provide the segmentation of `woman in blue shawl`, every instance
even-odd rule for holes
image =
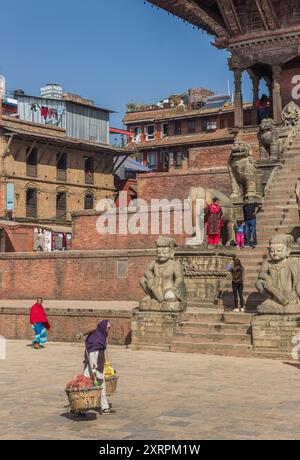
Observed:
[[[85,334],[87,337],[85,344],[86,346],[84,364],[84,376],[92,378],[95,384],[101,385],[101,413],[104,414],[116,413],[108,402],[106,395],[106,390],[104,374],[105,358],[105,352],[107,345],[107,339],[110,328],[111,327],[109,321],[103,319],[97,326],[96,330]]]

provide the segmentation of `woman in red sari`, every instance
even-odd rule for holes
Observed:
[[[208,206],[207,215],[207,224],[208,244],[218,246],[220,242],[221,232],[223,225],[223,213],[222,209],[220,205],[220,201],[216,196],[212,201],[212,203]]]
[[[31,307],[30,314],[30,323],[35,333],[35,335],[32,343],[34,348],[37,349],[42,348],[42,344],[47,342],[46,330],[50,330],[51,326],[46,316],[45,311],[42,305],[43,299],[39,297],[36,303]]]

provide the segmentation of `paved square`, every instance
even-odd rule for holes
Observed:
[[[32,350],[25,341],[7,341],[7,360],[0,360],[0,439],[162,439],[300,439],[300,371],[297,364],[266,360],[199,355],[150,352],[136,352],[120,347],[110,347],[111,358],[120,375],[119,392],[111,399],[118,415],[100,416],[92,412],[84,419],[76,419],[66,410],[67,401],[64,389],[66,383],[82,370],[83,344],[49,343],[44,350]]]

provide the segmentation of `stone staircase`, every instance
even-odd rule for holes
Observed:
[[[208,354],[227,355],[231,355],[245,357],[250,357],[252,348],[251,337],[251,315],[247,314],[231,313],[225,313],[221,311],[217,311],[213,313],[209,310],[190,308],[181,316],[181,320],[175,331],[173,342],[171,346],[171,351],[176,352],[184,352]]]
[[[257,217],[257,225],[258,245],[256,249],[237,249],[236,252],[241,260],[245,269],[244,290],[246,302],[246,308],[248,312],[255,312],[257,307],[265,298],[257,292],[255,286],[259,270],[263,261],[268,255],[267,250],[269,239],[277,233],[292,233],[296,239],[300,237],[300,225],[298,207],[294,191],[297,180],[300,175],[300,135],[298,135],[293,144],[283,155],[282,163],[282,167],[277,169],[264,199],[263,209]],[[231,294],[227,294],[224,298],[225,306],[232,306],[233,299]],[[232,290],[229,282],[226,287],[229,293]]]
[[[246,305],[246,313],[226,313],[226,307],[233,307],[233,300],[231,282],[230,277],[225,288],[224,300],[225,312],[208,309],[190,308],[183,314],[175,331],[173,342],[170,351],[208,354],[229,355],[245,357],[267,357],[265,353],[252,349],[252,333],[251,320],[256,311],[257,306],[266,298],[257,292],[255,285],[259,270],[264,260],[268,255],[267,251],[269,239],[277,233],[292,233],[296,240],[300,235],[299,229],[300,225],[298,208],[294,191],[297,180],[300,175],[300,135],[297,135],[291,147],[283,154],[282,166],[275,171],[269,188],[264,199],[263,209],[257,218],[258,245],[256,249],[249,248],[241,249],[235,249],[245,269],[244,290]],[[277,354],[270,351],[269,358],[285,358],[284,354]]]

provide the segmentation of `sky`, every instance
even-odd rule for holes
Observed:
[[[171,94],[182,92],[195,87],[206,87],[222,94],[226,93],[228,79],[233,91],[233,79],[227,65],[229,54],[225,51],[218,50],[211,45],[213,38],[163,11],[153,7],[143,0],[56,0],[14,0],[10,2],[3,2],[1,7],[0,50],[0,73],[6,77],[7,89],[11,90],[19,88],[32,95],[39,95],[41,86],[47,83],[60,83],[66,92],[72,92],[94,100],[96,105],[118,112],[111,115],[111,126],[121,127],[127,102],[153,103],[166,98]],[[244,82],[244,100],[251,100],[251,90],[247,77]]]

